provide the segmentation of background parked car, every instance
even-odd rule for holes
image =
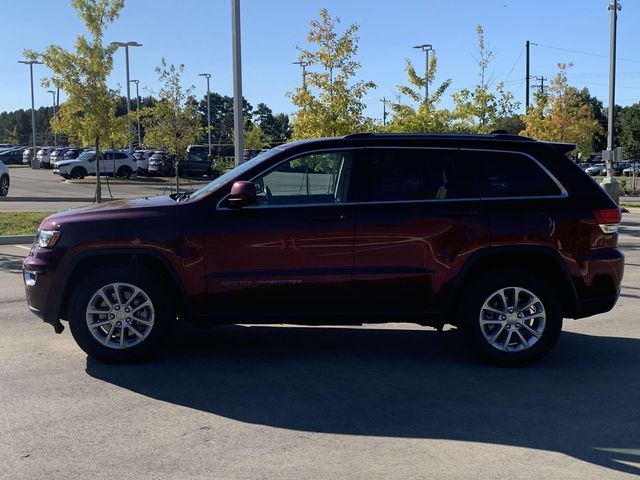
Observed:
[[[33,154],[33,147],[28,147],[23,151],[23,155],[22,160],[23,164],[30,164]],[[36,153],[40,148],[42,147],[36,147]]]
[[[588,168],[584,171],[588,174],[592,176],[596,176],[605,175],[606,173],[606,167],[604,163],[597,163]]]
[[[23,147],[15,147],[13,148],[7,149],[0,151],[0,160],[6,165],[14,164],[18,164],[22,163],[22,157],[24,149]]]
[[[64,178],[83,178],[88,175],[96,175],[96,158],[95,151],[90,150],[82,153],[75,159],[58,161],[53,167],[53,173],[61,176]],[[132,155],[128,152],[116,150],[108,150],[101,153],[100,169],[101,175],[114,175],[118,177],[127,178],[134,172],[137,167],[136,162]]]
[[[71,160],[77,158],[84,150],[83,148],[71,147],[65,152],[63,159],[59,159],[62,160]]]
[[[169,158],[166,152],[159,150],[153,152],[149,158],[148,165],[148,173],[151,175],[164,176],[169,174],[172,170],[173,166],[173,162]]]
[[[64,159],[65,155],[65,154],[68,149],[67,147],[57,147],[59,148],[54,148],[51,152],[49,157],[50,163],[50,164],[54,164],[56,162]]]
[[[149,159],[155,151],[152,150],[136,150],[133,154],[137,164],[137,175],[146,175],[150,172],[148,170],[149,164]]]
[[[7,196],[9,191],[10,183],[9,170],[1,160],[0,163],[0,196]]]
[[[42,147],[37,153],[36,157],[40,164],[40,168],[51,168],[50,154],[54,149],[54,147]]]
[[[627,168],[623,169],[622,174],[624,176],[639,176],[640,174],[640,163],[636,162],[634,162],[630,164]]]

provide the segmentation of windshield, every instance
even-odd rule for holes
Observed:
[[[86,151],[79,155],[78,159],[81,160],[89,160],[93,158],[95,154],[95,152],[93,151]]]
[[[242,175],[260,163],[280,152],[280,148],[273,148],[258,155],[249,161],[244,163],[228,172],[222,175],[200,189],[194,192],[190,197],[191,199],[206,195],[209,193],[214,191],[232,179]]]

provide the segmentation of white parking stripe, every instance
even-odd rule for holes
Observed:
[[[15,245],[13,246],[24,250],[31,251],[31,247],[29,247],[22,245]]]

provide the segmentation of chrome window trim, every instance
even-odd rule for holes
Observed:
[[[320,207],[331,206],[362,205],[408,204],[435,203],[454,203],[476,201],[533,200],[566,199],[569,195],[564,187],[551,172],[534,157],[528,153],[512,150],[456,147],[427,147],[405,146],[359,146],[361,147],[329,148],[311,150],[285,159],[268,169],[253,177],[248,181],[252,181],[269,173],[285,162],[294,160],[303,156],[311,155],[316,153],[355,150],[374,150],[389,149],[397,150],[401,149],[416,150],[446,150],[454,152],[471,151],[478,152],[509,153],[523,156],[532,160],[554,183],[559,189],[561,193],[557,195],[540,195],[528,196],[478,197],[443,199],[404,200],[352,202],[312,203],[277,205],[259,205],[242,207],[242,209],[270,209],[310,207],[316,206]],[[226,194],[218,203],[215,209],[226,211],[237,209],[227,208],[221,206],[230,194]]]

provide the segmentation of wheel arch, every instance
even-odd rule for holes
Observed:
[[[57,318],[67,318],[69,301],[74,290],[81,280],[83,275],[107,263],[112,264],[118,262],[130,264],[135,263],[142,265],[153,271],[157,279],[164,282],[176,295],[177,300],[176,307],[179,315],[189,314],[190,310],[187,293],[179,277],[170,263],[162,254],[150,249],[104,249],[106,250],[92,251],[83,253],[74,258],[65,275],[57,308]]]
[[[461,300],[460,296],[466,285],[479,275],[489,271],[503,267],[511,267],[516,266],[541,275],[544,279],[549,281],[553,288],[560,292],[560,303],[564,317],[572,317],[577,314],[579,307],[578,296],[571,276],[557,252],[551,249],[543,247],[498,247],[484,250],[476,253],[466,262],[451,291],[448,302],[448,313],[447,318],[456,318],[451,314]]]

